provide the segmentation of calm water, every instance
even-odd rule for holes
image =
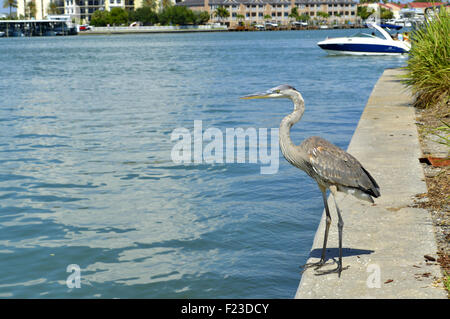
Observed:
[[[302,172],[291,166],[281,156],[278,174],[260,175],[260,164],[175,164],[170,157],[172,148],[171,133],[175,128],[184,127],[192,131],[194,120],[203,120],[203,128],[277,128],[282,117],[292,110],[290,102],[283,100],[245,101],[237,97],[285,83],[295,86],[304,95],[307,109],[302,121],[293,128],[292,137],[297,143],[309,135],[321,135],[343,148],[347,147],[373,86],[385,68],[402,66],[406,59],[401,57],[328,57],[315,43],[328,35],[349,34],[352,30],[286,32],[174,34],[41,38],[0,38],[0,297],[74,298],[289,298],[293,297],[300,279],[299,266],[305,262],[322,212],[321,195],[314,183]],[[72,263],[81,267],[81,289],[66,287],[67,268]]]

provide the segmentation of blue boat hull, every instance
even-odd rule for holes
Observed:
[[[407,53],[407,51],[401,48],[394,46],[387,45],[363,44],[352,43],[340,44],[335,44],[329,43],[331,44],[319,44],[320,47],[325,50],[330,51],[354,52],[358,52],[365,53],[363,52],[372,53],[396,53],[398,54]]]

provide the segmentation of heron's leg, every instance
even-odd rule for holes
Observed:
[[[331,223],[331,216],[329,210],[328,203],[326,195],[326,189],[319,186],[320,190],[321,190],[325,209],[326,214],[324,239],[323,244],[322,252],[321,254],[321,258],[319,262],[306,264],[300,267],[305,269],[312,267],[317,267],[314,269],[317,269],[321,267],[325,264],[326,250],[327,243],[330,225]]]
[[[320,263],[323,264],[325,263],[325,259],[327,242],[328,238],[329,230],[331,222],[331,216],[329,210],[328,203],[326,195],[326,189],[321,188],[324,205],[326,214],[326,221],[324,238],[322,251]]]
[[[336,193],[337,191],[335,186],[332,187],[334,188],[330,188],[333,195],[334,200],[337,213],[338,217],[338,224],[339,244],[339,257],[338,274],[340,278],[340,276],[342,269],[342,246],[343,228],[344,224],[339,207],[338,207],[336,199]]]
[[[337,268],[330,271],[326,271],[321,273],[324,274],[335,272],[339,272],[338,273],[339,278],[343,269],[342,264],[342,245],[343,229],[344,223],[341,214],[340,210],[337,204],[336,197],[337,190],[336,186],[332,186],[331,185],[330,190],[332,192],[338,217],[338,226],[339,246],[339,260]]]

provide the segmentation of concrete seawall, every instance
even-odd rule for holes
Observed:
[[[435,280],[441,277],[440,266],[436,263],[426,261],[424,255],[436,256],[437,249],[432,222],[429,212],[423,209],[413,207],[414,195],[427,192],[423,171],[419,161],[421,153],[415,121],[415,111],[411,106],[412,98],[410,92],[402,85],[397,77],[402,71],[395,69],[387,69],[375,85],[347,151],[355,156],[372,175],[380,186],[382,196],[375,200],[375,205],[360,201],[353,197],[343,194],[338,197],[338,204],[341,209],[344,221],[343,240],[343,267],[350,266],[342,271],[341,278],[335,273],[320,275],[311,267],[303,273],[295,298],[448,298],[441,284]],[[330,196],[329,203],[332,219],[327,248],[327,263],[322,270],[335,268],[338,255],[337,218],[333,200]],[[315,262],[319,260],[324,236],[324,215],[318,228],[308,262]]]

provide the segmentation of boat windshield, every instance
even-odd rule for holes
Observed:
[[[356,33],[350,36],[353,37],[360,37],[373,38],[377,38],[377,36],[373,35],[360,32]]]
[[[372,38],[378,39],[376,38],[382,39],[391,40],[388,38],[377,29],[375,28],[369,28],[372,30],[368,31],[371,33],[365,33],[361,32],[361,31],[351,36],[353,37]],[[388,34],[389,36],[389,32],[385,32]],[[392,37],[391,35],[390,37]]]

